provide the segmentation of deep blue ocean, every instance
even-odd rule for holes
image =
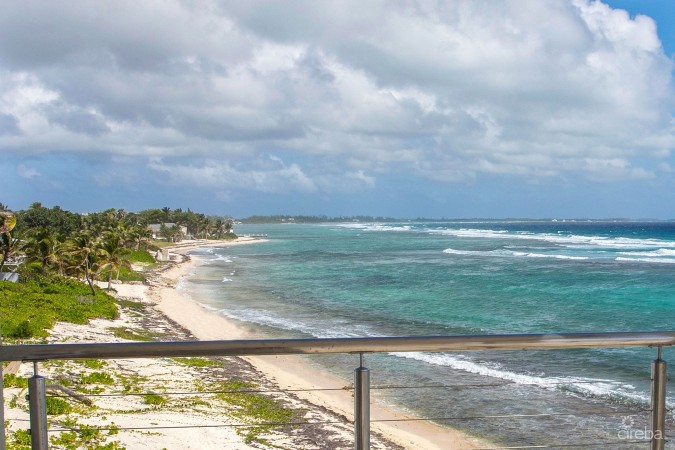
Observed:
[[[255,325],[262,335],[273,337],[329,337],[675,330],[675,222],[519,221],[450,221],[432,222],[258,225],[238,225],[237,234],[266,234],[270,242],[194,251],[201,262],[179,285],[189,297],[232,318]],[[414,413],[509,446],[580,444],[587,448],[649,448],[631,441],[642,439],[648,416],[650,365],[656,354],[656,349],[612,349],[367,355],[367,360],[375,395]],[[358,362],[355,356],[321,356],[311,359],[348,379]],[[675,352],[664,348],[664,360],[675,363]],[[669,407],[675,405],[675,388],[668,388]],[[391,385],[425,388],[385,389]]]

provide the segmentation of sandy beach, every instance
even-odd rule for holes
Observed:
[[[345,388],[351,383],[306,363],[299,355],[238,358],[215,358],[223,363],[224,371],[189,366],[170,360],[118,360],[107,363],[125,375],[134,374],[149,382],[144,391],[165,393],[171,407],[144,404],[141,397],[115,396],[94,398],[97,407],[103,412],[81,422],[94,426],[105,426],[112,421],[121,430],[111,438],[127,448],[186,448],[213,449],[272,448],[267,445],[285,448],[330,449],[353,448],[353,393]],[[124,329],[141,334],[149,332],[160,333],[160,339],[212,340],[253,339],[257,337],[251,328],[201,306],[175,289],[180,278],[188,275],[200,259],[186,256],[194,248],[209,246],[220,247],[259,243],[265,240],[250,238],[241,238],[235,241],[200,241],[184,242],[169,249],[172,262],[167,268],[150,273],[146,284],[114,284],[118,297],[134,304],[143,304],[143,310],[124,310],[117,321],[97,320],[88,325],[59,324],[52,332],[51,342],[121,342],[124,338],[112,338],[109,330]],[[263,431],[261,440],[250,442],[243,431],[248,423],[232,412],[232,405],[186,396],[175,401],[168,393],[194,389],[196,380],[217,383],[234,374],[244,380],[254,380],[260,387],[274,392],[275,400],[297,411],[303,411],[300,421],[312,422],[316,425]],[[485,448],[490,446],[461,432],[441,427],[425,421],[404,421],[410,417],[373,397],[371,401],[371,420],[389,420],[372,424],[372,449],[468,449]],[[6,416],[10,421],[10,429],[16,429],[27,420],[25,407],[19,404],[9,408]],[[66,364],[44,365],[43,376],[57,378],[60,370],[76,370]],[[21,395],[18,388],[9,388],[4,392],[7,403]],[[12,369],[20,375],[30,376],[31,366],[24,364]],[[149,430],[124,430],[138,427],[139,422],[146,425]],[[235,426],[223,426],[224,421]]]

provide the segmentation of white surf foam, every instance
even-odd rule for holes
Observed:
[[[636,258],[618,257],[614,259],[617,261],[632,262],[650,263],[663,264],[675,264],[675,259],[667,258]]]
[[[632,385],[608,379],[595,379],[579,377],[547,377],[516,373],[505,369],[496,363],[476,362],[461,355],[452,355],[444,353],[430,353],[414,352],[412,353],[390,353],[391,355],[403,358],[416,360],[435,365],[449,367],[454,369],[524,385],[532,385],[547,389],[567,389],[572,388],[576,392],[587,395],[605,397],[618,395],[634,401],[646,402],[650,399],[646,395],[638,393]]]

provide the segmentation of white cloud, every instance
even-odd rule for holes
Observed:
[[[642,16],[634,17],[595,1],[577,0],[526,1],[384,2],[187,2],[171,0],[142,2],[120,1],[102,3],[33,1],[0,5],[0,113],[7,132],[0,132],[0,147],[19,153],[70,152],[156,157],[150,168],[184,182],[226,188],[228,182],[251,190],[312,192],[368,189],[376,185],[376,177],[402,171],[433,180],[459,181],[485,174],[508,174],[527,178],[581,176],[593,179],[650,178],[674,147],[672,61],[664,55],[652,19]],[[277,153],[293,157],[269,158]]]
[[[28,179],[32,179],[36,177],[40,176],[40,172],[35,169],[36,168],[26,167],[25,165],[21,164],[17,166],[17,173],[20,177]]]

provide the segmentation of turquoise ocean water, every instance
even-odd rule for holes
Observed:
[[[254,324],[262,335],[273,337],[326,337],[675,330],[675,223],[597,222],[460,221],[456,222],[363,224],[281,225],[237,226],[237,234],[268,234],[269,242],[243,246],[198,250],[192,253],[202,261],[179,285],[189,297],[234,319]],[[577,444],[592,448],[647,448],[631,441],[642,439],[648,416],[650,364],[656,355],[655,349],[600,349],[555,351],[391,354],[366,356],[374,386],[427,386],[420,389],[375,389],[376,396],[422,416],[510,446]],[[357,361],[353,356],[319,356],[312,360],[349,379]],[[675,351],[664,349],[664,359],[675,363]],[[668,388],[669,407],[675,405],[675,389]]]

